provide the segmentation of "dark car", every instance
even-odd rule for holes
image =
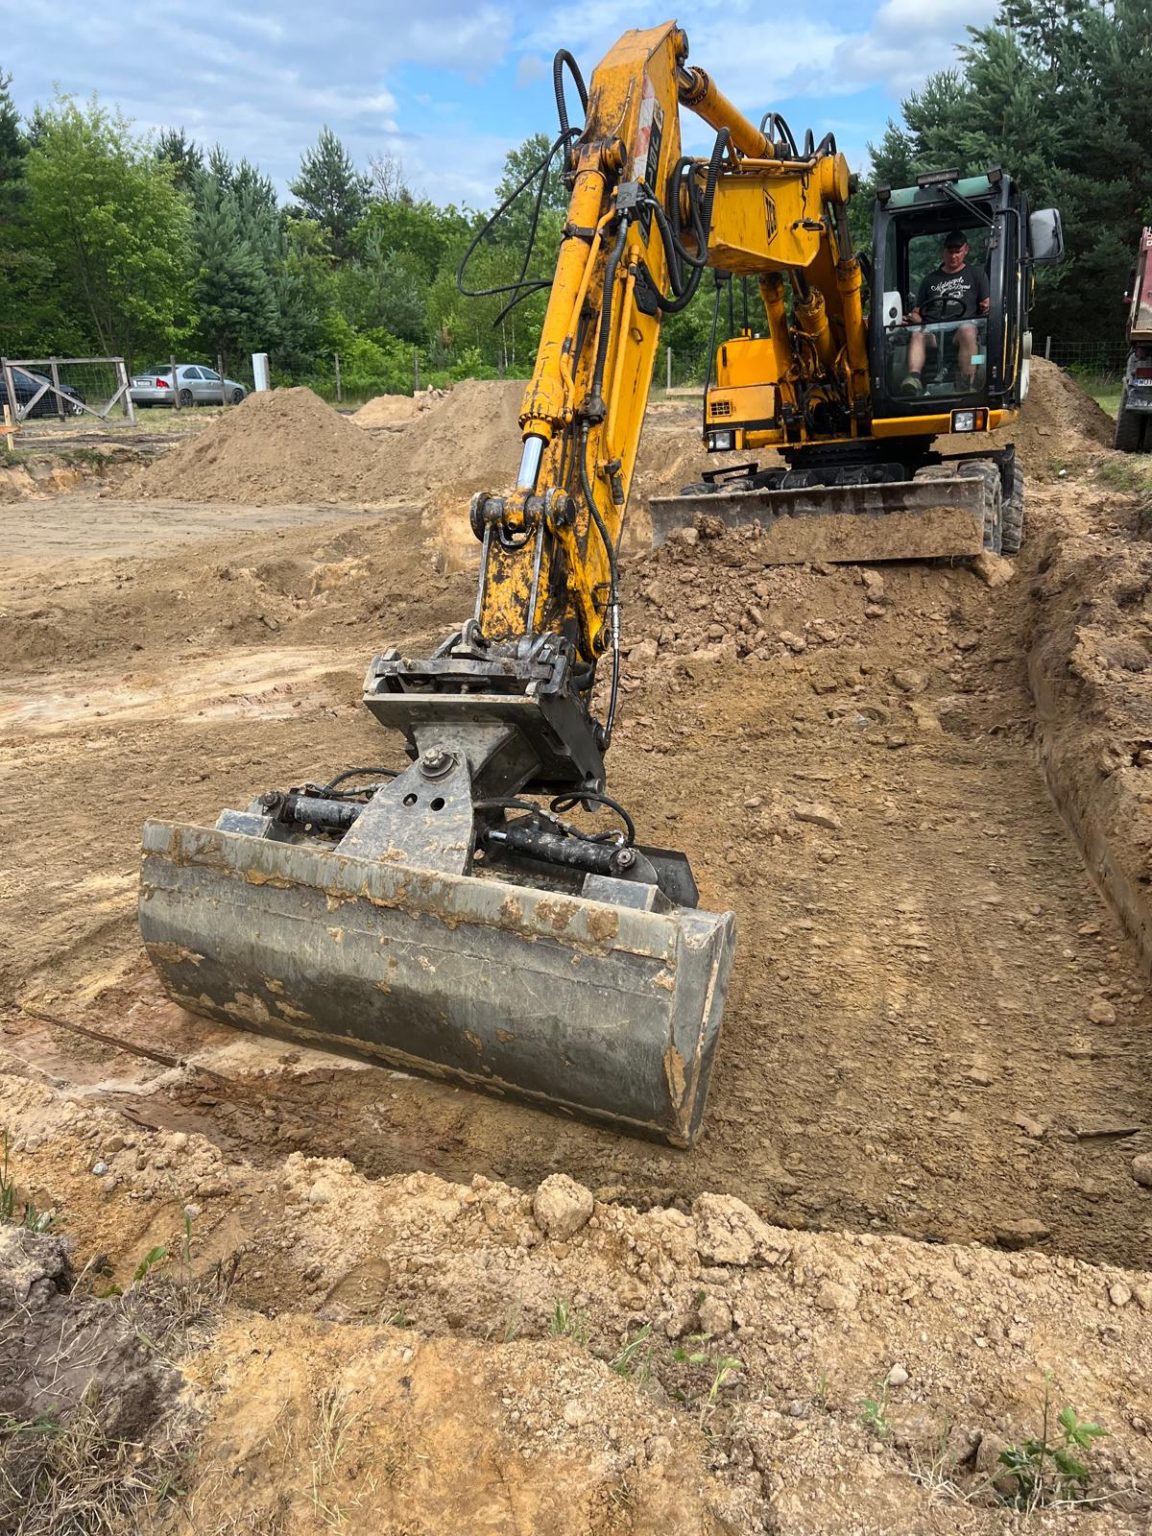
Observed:
[[[75,387],[61,384],[58,396],[53,390],[50,378],[18,367],[11,367],[14,401],[9,397],[7,376],[0,370],[0,403],[8,403],[14,417],[20,418],[58,415],[61,408],[69,415],[81,415],[84,397]],[[66,397],[66,403],[60,401],[59,395]]]

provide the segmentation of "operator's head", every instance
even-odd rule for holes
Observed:
[[[958,271],[963,265],[969,250],[968,242],[962,230],[953,229],[944,236],[942,247],[942,264],[946,271]]]

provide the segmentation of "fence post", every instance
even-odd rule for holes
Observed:
[[[669,344],[666,349],[666,390],[671,391],[673,384],[673,354],[671,345]]]
[[[176,360],[174,356],[170,356],[169,362],[172,376],[172,386],[174,398],[174,408],[179,411],[183,408],[180,399],[180,386],[178,377]]]
[[[1045,349],[1044,354],[1045,360],[1050,360],[1051,356],[1052,337],[1048,335],[1045,342]]]
[[[57,359],[53,358],[48,361],[53,390],[54,400],[57,416],[61,421],[65,421],[64,398],[61,392],[59,370]]]
[[[131,394],[131,386],[125,360],[119,357],[115,363],[118,386],[122,392],[120,396],[123,414],[130,423],[136,425],[135,407]]]
[[[5,398],[3,405],[3,429],[6,436],[7,453],[14,453],[15,442],[13,431],[13,412]]]
[[[342,383],[340,357],[338,353],[334,353],[335,393],[337,403],[342,403]]]
[[[217,353],[217,370],[220,382],[221,406],[226,406],[228,402],[226,396],[222,355]]]
[[[9,359],[0,357],[0,368],[3,374],[6,399],[11,411],[13,423],[20,423],[23,418],[20,411],[16,393],[12,366]]]
[[[413,353],[414,371],[414,394],[420,392],[420,366],[419,353],[418,349],[414,347]]]

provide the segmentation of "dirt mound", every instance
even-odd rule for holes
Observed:
[[[1045,359],[1033,359],[1029,392],[1018,422],[993,435],[989,445],[996,448],[1014,442],[1022,467],[1029,476],[1047,478],[1058,475],[1060,471],[1075,472],[1080,461],[1111,445],[1114,427],[1111,417],[1063,370]],[[945,453],[971,452],[975,445],[967,434],[939,437],[936,446]]]
[[[119,492],[130,497],[149,495],[207,502],[244,502],[258,505],[363,501],[380,502],[390,494],[383,486],[382,458],[368,437],[305,387],[251,394],[240,407],[223,414],[203,432],[169,450],[160,461],[139,474]]]
[[[1038,429],[1061,430],[1074,433],[1104,446],[1111,446],[1114,424],[1111,417],[1084,391],[1066,371],[1043,359],[1033,359],[1031,367],[1031,384],[1025,411]]]
[[[413,420],[418,413],[419,407],[415,399],[405,395],[382,395],[372,399],[353,413],[352,420],[361,428],[372,428],[401,426]]]
[[[76,1267],[101,1253],[104,1279],[124,1286],[124,1298],[81,1302],[90,1333],[126,1317],[158,1352],[137,1365],[182,1375],[200,1442],[181,1482],[204,1530],[274,1528],[290,1536],[316,1530],[316,1508],[336,1508],[350,1533],[502,1530],[517,1509],[540,1536],[716,1536],[774,1529],[783,1536],[875,1531],[1003,1532],[1006,1507],[1023,1491],[1000,1457],[1066,1406],[1109,1431],[1083,1454],[1095,1532],[1140,1530],[1152,1468],[1142,1387],[1152,1360],[1152,1292],[1145,1274],[1034,1252],[995,1252],[881,1236],[783,1230],[731,1195],[703,1194],[682,1208],[638,1209],[599,1199],[563,1174],[525,1191],[479,1176],[462,1185],[424,1174],[367,1180],[345,1161],[288,1153],[261,1170],[235,1159],[214,1186],[190,1181],[187,1169],[217,1149],[196,1131],[164,1132],[0,1071],[0,1112],[20,1127],[12,1145],[13,1177],[74,1236]],[[64,1259],[42,1239],[20,1238],[13,1276],[37,1282],[60,1314],[53,1275]],[[66,1386],[76,1395],[106,1368],[106,1355],[91,1346]],[[1070,1502],[1046,1513],[1045,1530],[1082,1530],[1083,1511]],[[21,1426],[46,1406],[41,1395],[12,1403]],[[189,1330],[181,1295],[216,1314]],[[160,1255],[143,1287],[131,1279],[147,1252]]]
[[[495,490],[513,480],[519,463],[521,444],[518,417],[525,384],[522,380],[486,381],[462,381],[429,409],[418,414],[397,439],[381,445],[383,467],[381,494],[405,499],[449,487],[466,505],[467,497],[477,489]]]

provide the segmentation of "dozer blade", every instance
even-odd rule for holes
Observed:
[[[759,523],[763,532],[756,553],[766,563],[864,563],[895,560],[954,558],[978,555],[984,548],[988,493],[984,479],[956,476],[858,486],[815,487],[787,490],[734,490],[653,499],[650,504],[654,545],[662,544],[673,530],[694,525],[698,516],[716,519],[732,529]]]
[[[733,951],[734,917],[673,905],[661,912],[472,875],[446,874],[221,830],[151,822],[145,828],[139,921],[148,954],[171,997],[193,1011],[266,1034],[468,1084],[659,1138],[679,1147],[690,1147],[704,1108]]]

